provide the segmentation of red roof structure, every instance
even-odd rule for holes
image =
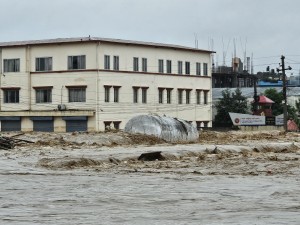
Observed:
[[[252,113],[255,115],[265,116],[269,116],[269,117],[273,116],[272,113],[272,104],[276,103],[262,94],[260,97],[259,95],[259,100],[257,104],[258,104],[257,110],[254,112]]]
[[[260,96],[259,97],[259,102],[257,103],[264,104],[271,104],[275,103],[275,102],[263,95],[262,95]]]

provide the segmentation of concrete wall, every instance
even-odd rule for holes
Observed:
[[[188,77],[180,76],[176,77],[176,82],[172,83],[172,79],[168,76],[154,75],[143,75],[130,73],[125,76],[118,73],[109,73],[101,72],[100,78],[101,82],[101,85],[99,89],[99,103],[101,110],[99,113],[99,117],[101,121],[109,121],[122,120],[121,128],[123,128],[128,120],[132,117],[137,115],[153,113],[180,118],[197,123],[194,121],[211,121],[211,105],[209,104],[203,105],[203,99],[204,95],[202,91],[201,95],[201,105],[196,104],[196,89],[210,90],[206,87],[209,85],[210,79],[206,78],[201,79],[202,83],[198,77]],[[120,103],[113,103],[113,88],[110,89],[111,102],[104,102],[104,89],[103,85],[120,85]],[[145,104],[141,102],[142,94],[141,88],[138,95],[139,99],[139,103],[133,103],[133,86],[140,87],[149,87],[147,90],[147,103]],[[159,99],[158,88],[173,88],[171,95],[171,104],[167,104],[167,91],[163,90],[163,104],[159,103]],[[183,90],[183,104],[178,104],[178,88],[183,89],[191,89],[190,94],[190,104],[186,104],[186,92]],[[211,92],[209,92],[208,102],[211,102]],[[127,82],[129,78],[131,82]]]
[[[282,126],[239,126],[239,129],[242,131],[266,131],[277,130],[284,131],[284,127]]]

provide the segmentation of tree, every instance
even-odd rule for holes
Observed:
[[[283,114],[283,99],[284,101],[283,93],[282,91],[278,92],[276,89],[272,88],[265,90],[264,95],[274,101],[274,103],[272,106],[272,111],[274,116],[279,116],[277,115]],[[290,105],[287,105],[287,107],[288,119],[292,119],[296,122],[299,127],[300,123],[300,122],[297,115],[297,110],[298,112],[300,107],[300,103],[299,101],[297,102],[296,100],[296,108]]]
[[[247,99],[242,94],[241,90],[237,88],[234,92],[232,92],[228,89],[222,91],[222,97],[220,100],[216,105],[217,113],[215,117],[215,124],[216,126],[227,127],[232,126],[232,122],[229,115],[229,112],[240,113],[244,114],[248,113]]]
[[[264,95],[273,101],[274,101],[274,104],[272,104],[272,111],[274,116],[277,116],[283,113],[283,103],[282,103],[284,99],[283,95],[283,91],[279,92],[275,89],[274,88],[270,88],[265,90]]]
[[[300,99],[299,97],[297,101],[296,99],[295,106],[296,104],[296,109],[299,114],[300,110]]]

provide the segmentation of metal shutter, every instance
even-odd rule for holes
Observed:
[[[86,131],[87,131],[87,121],[88,121],[86,116],[75,116],[73,117],[63,117],[63,118],[66,122],[66,132]]]
[[[46,117],[30,117],[30,118],[33,122],[33,131],[44,132],[53,132],[54,130],[54,124],[53,117],[48,117],[44,116]]]
[[[0,117],[1,123],[1,131],[21,131],[21,121],[20,117]]]

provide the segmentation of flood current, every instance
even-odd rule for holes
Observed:
[[[143,173],[106,172],[78,170],[54,171],[27,166],[26,169],[13,169],[15,162],[0,159],[0,224],[26,225],[37,224],[132,224],[252,224],[300,224],[300,178],[293,176],[208,176],[193,174],[151,173],[147,174]]]

